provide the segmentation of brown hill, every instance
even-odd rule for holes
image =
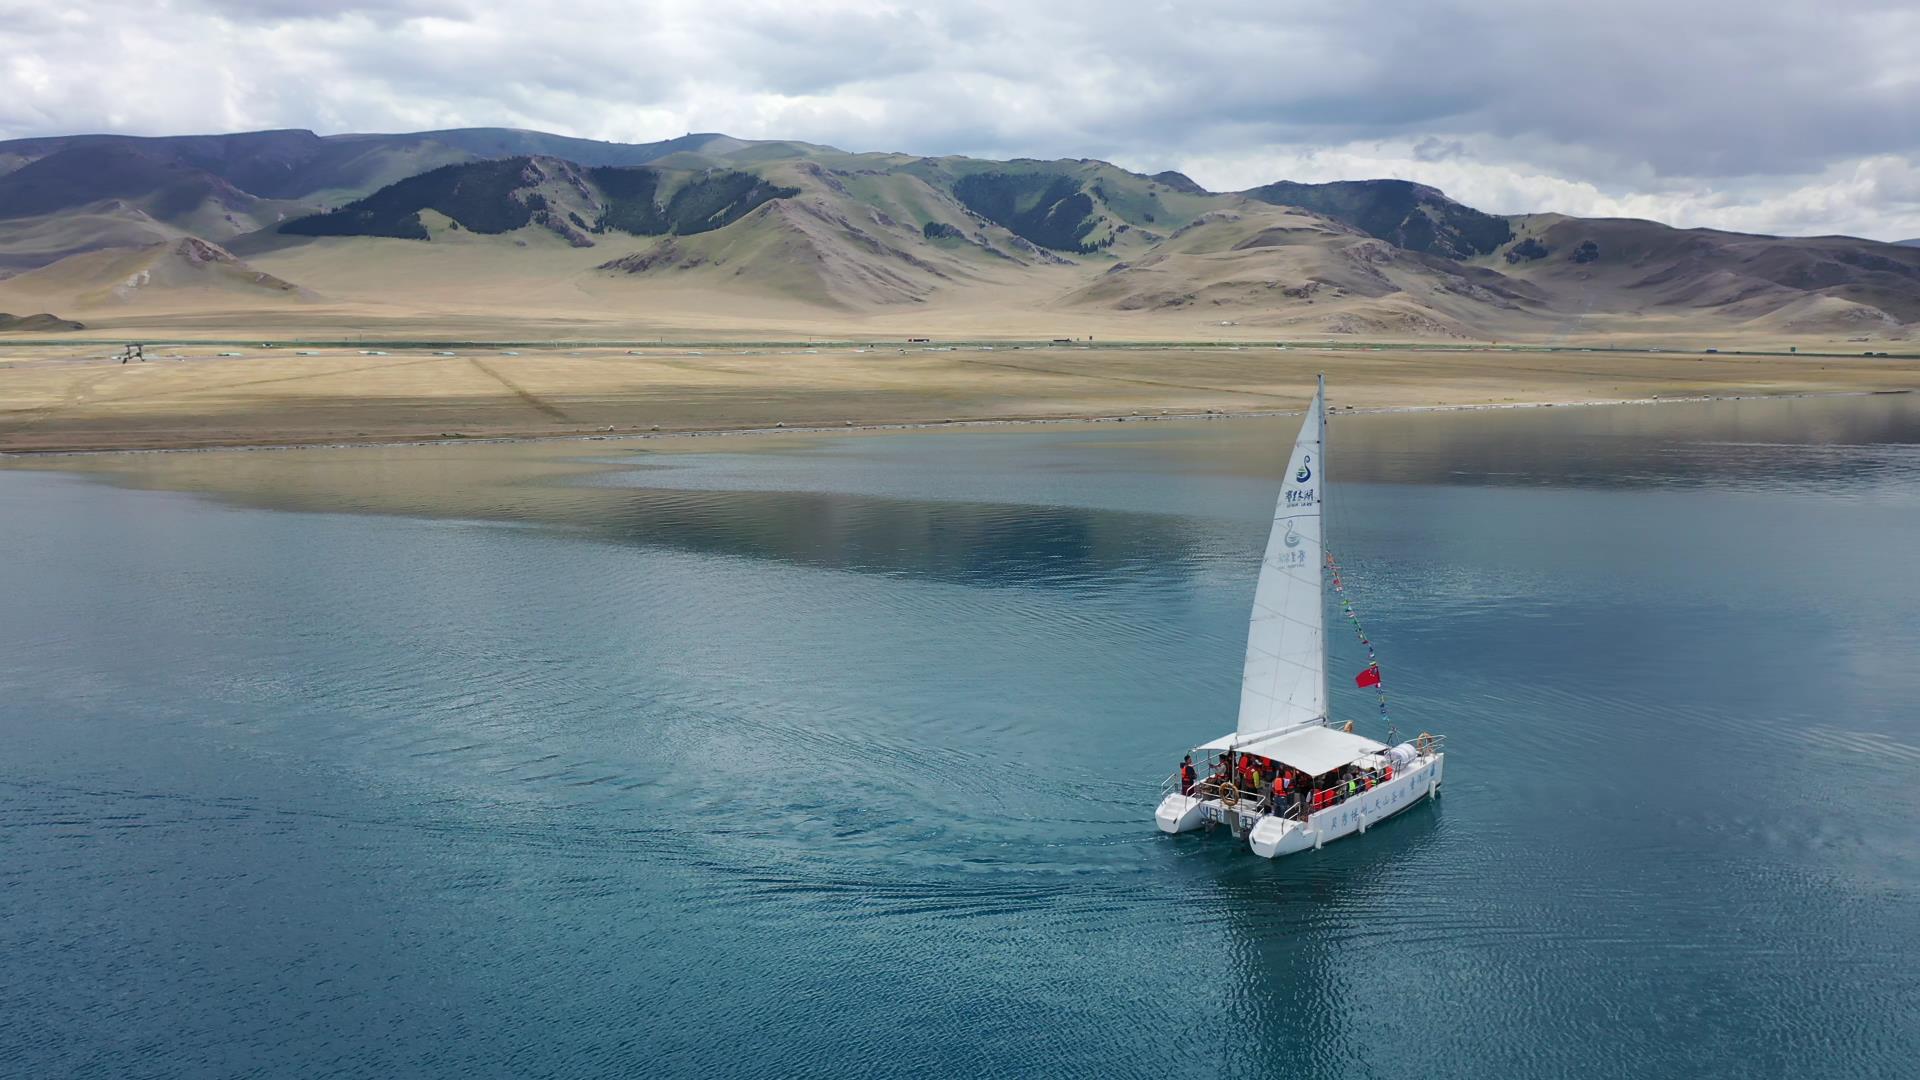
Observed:
[[[190,237],[138,247],[102,249],[71,256],[44,267],[0,281],[0,300],[58,298],[64,306],[83,311],[129,307],[191,309],[212,300],[223,305],[267,306],[307,300],[311,296],[295,285],[250,266],[221,247]]]
[[[1765,325],[1833,333],[1857,324],[1893,327],[1920,321],[1920,250],[1844,237],[1779,238],[1701,229],[1684,230],[1636,219],[1578,219],[1549,214],[1515,218],[1516,239],[1484,264],[1537,287],[1561,310],[1596,312],[1615,317],[1685,313],[1722,323],[1763,321]]]
[[[768,201],[731,225],[692,236],[673,235],[635,253],[602,263],[598,269],[624,276],[670,277],[682,284],[698,282],[710,288],[764,291],[849,310],[928,302],[974,285],[1023,281],[1041,268],[1074,265],[975,215],[956,198],[912,174],[858,176],[809,161],[765,170],[777,190],[794,193]]]
[[[1068,295],[1067,304],[1129,312],[1182,310],[1292,334],[1348,334],[1396,337],[1490,338],[1495,327],[1550,326],[1542,293],[1495,272],[1396,247],[1343,224],[1309,213],[1247,201],[1234,210],[1204,214],[1140,257],[1111,266],[1098,279]]]
[[[918,229],[907,229],[883,215],[869,215],[859,223],[828,199],[816,196],[784,199],[764,204],[730,227],[694,237],[667,236],[648,248],[601,264],[598,269],[623,275],[672,276],[684,284],[696,281],[722,290],[730,287],[766,290],[837,307],[858,308],[924,300],[966,272],[953,260],[926,246]]]
[[[104,204],[129,207],[156,221],[197,234],[222,238],[258,230],[304,209],[301,205],[262,197],[240,189],[220,176],[126,144],[87,144],[59,150],[0,177],[0,221],[17,221],[96,209]]]
[[[4,312],[0,312],[0,332],[63,332],[76,331],[84,328],[84,324],[47,313],[22,316],[17,316]]]
[[[0,219],[0,278],[47,265],[74,254],[111,247],[139,247],[192,235],[188,230],[159,221],[140,208],[122,200],[112,199],[70,211],[20,219]]]

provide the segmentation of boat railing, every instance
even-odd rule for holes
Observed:
[[[1417,754],[1423,757],[1430,756],[1443,752],[1447,736],[1426,732],[1422,732],[1413,738],[1405,740],[1406,744],[1412,745]]]
[[[1350,780],[1340,782],[1326,788],[1317,789],[1303,793],[1301,800],[1301,812],[1296,818],[1303,820],[1317,813],[1343,804],[1349,800],[1357,798],[1394,779],[1394,770],[1390,765],[1379,769],[1358,769]]]
[[[1305,789],[1277,801],[1267,792],[1259,792],[1210,776],[1196,779],[1189,795],[1202,800],[1217,800],[1226,805],[1262,814],[1270,814],[1302,822],[1315,813],[1341,804],[1373,788],[1365,783],[1370,775],[1376,785],[1388,780],[1387,769],[1361,774],[1357,782],[1363,786],[1349,796],[1344,784],[1318,790],[1326,797],[1316,805],[1316,793]],[[1163,788],[1168,795],[1182,791],[1178,771],[1170,775]]]
[[[1252,806],[1256,804],[1265,807],[1266,797],[1236,782],[1230,782],[1214,776],[1202,776],[1195,779],[1190,792],[1191,796],[1205,800],[1218,799],[1229,804]],[[1164,794],[1184,793],[1180,772],[1177,768],[1163,781],[1162,788]]]
[[[1224,805],[1262,815],[1272,814],[1301,820],[1304,801],[1296,806],[1286,799],[1276,801],[1268,790],[1259,791],[1213,777],[1205,777],[1196,781],[1191,792],[1192,797],[1204,800],[1218,800]],[[1176,786],[1171,790],[1178,791],[1176,775]]]
[[[1262,815],[1273,815],[1305,824],[1315,815],[1342,805],[1397,777],[1401,767],[1386,765],[1376,769],[1358,769],[1353,778],[1356,788],[1350,795],[1345,781],[1326,788],[1316,790],[1299,790],[1275,800],[1268,790],[1254,790],[1234,781],[1212,774],[1197,777],[1189,791],[1183,791],[1181,772],[1177,767],[1162,781],[1163,794],[1185,793],[1202,800],[1217,801],[1241,811]],[[1446,736],[1423,732],[1408,741],[1423,759],[1444,752]]]
[[[1422,757],[1430,756],[1444,752],[1447,736],[1440,734],[1422,732],[1413,738],[1405,740]],[[1181,792],[1183,786],[1179,767],[1175,768],[1162,780],[1161,789],[1164,795]],[[1194,790],[1197,795],[1201,788],[1216,782],[1211,776],[1202,776],[1195,779]],[[1244,799],[1252,793],[1241,787],[1240,794]],[[1211,792],[1204,797],[1212,798],[1217,792]]]

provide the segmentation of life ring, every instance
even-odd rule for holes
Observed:
[[[1230,780],[1224,782],[1221,786],[1219,794],[1219,800],[1224,807],[1232,808],[1237,806],[1239,799],[1239,792],[1235,783]]]
[[[1415,743],[1417,752],[1422,756],[1430,756],[1433,750],[1433,737],[1430,733],[1422,732],[1417,738]]]

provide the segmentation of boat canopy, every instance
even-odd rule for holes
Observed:
[[[1387,750],[1385,744],[1354,734],[1317,724],[1250,737],[1225,736],[1195,749],[1203,752],[1228,750],[1268,758],[1311,776],[1322,775],[1353,763],[1360,758]]]

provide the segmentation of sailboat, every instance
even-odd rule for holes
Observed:
[[[1261,568],[1250,621],[1236,730],[1194,748],[1191,755],[1210,770],[1205,776],[1184,764],[1171,778],[1154,817],[1161,832],[1175,834],[1222,824],[1267,859],[1321,847],[1327,842],[1360,832],[1439,792],[1444,768],[1443,737],[1426,733],[1395,746],[1356,734],[1350,721],[1336,728],[1330,716],[1325,583],[1328,570],[1339,574],[1322,541],[1327,478],[1325,444],[1325,380],[1323,374],[1294,445]],[[1371,663],[1355,680],[1362,686],[1379,685],[1378,663]]]

